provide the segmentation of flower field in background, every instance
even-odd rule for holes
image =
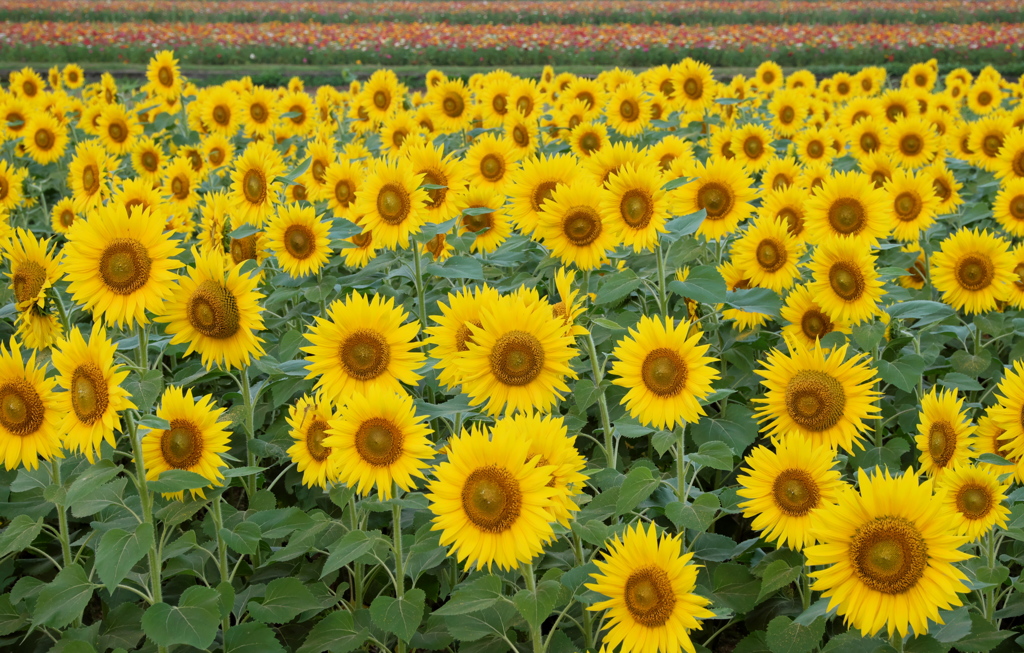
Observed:
[[[132,85],[109,74],[88,84],[79,65],[13,72],[0,95],[0,418],[0,647],[21,651],[332,651],[701,652],[1014,651],[1024,642],[1024,362],[1024,86],[992,69],[941,69],[935,60],[915,64],[900,78],[873,66],[822,79],[763,60],[752,76],[717,82],[710,66],[690,59],[636,73],[612,68],[591,79],[548,68],[535,80],[496,70],[464,80],[433,70],[412,90],[387,68],[347,87],[258,86],[247,77],[200,89],[184,77],[172,51],[149,60],[146,82]]]

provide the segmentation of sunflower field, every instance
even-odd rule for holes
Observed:
[[[416,90],[385,68],[347,87],[260,86],[247,77],[203,88],[185,79],[173,51],[153,55],[144,84],[87,76],[79,65],[13,72],[0,94],[0,245],[7,282],[0,287],[0,635],[2,650],[77,653],[116,651],[672,653],[1009,652],[1024,647],[1024,85],[992,69],[941,71],[933,59],[897,76],[873,66],[820,79],[764,60],[750,78],[716,79],[710,66],[691,59],[638,71],[610,69],[591,79],[547,68],[535,79],[496,70],[464,80],[432,69]]]

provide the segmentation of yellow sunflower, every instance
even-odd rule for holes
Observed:
[[[149,62],[146,73],[148,81],[148,87],[153,93],[162,97],[176,97],[181,93],[182,81],[178,60],[174,58],[173,51],[165,50],[155,53]]]
[[[366,108],[371,120],[379,123],[391,115],[402,103],[402,97],[401,86],[395,73],[388,69],[379,69],[374,72],[361,89],[360,94],[363,99],[362,105]]]
[[[174,158],[165,170],[162,186],[162,195],[166,198],[167,208],[171,213],[184,213],[189,212],[198,204],[200,197],[198,190],[200,182],[199,175],[194,171],[188,158],[179,156]]]
[[[817,246],[808,266],[813,275],[809,287],[816,301],[830,318],[854,326],[867,320],[879,312],[878,304],[883,294],[883,284],[876,269],[874,256],[867,244],[848,239],[832,238]]]
[[[464,129],[469,123],[472,101],[470,92],[461,79],[452,79],[444,81],[428,89],[427,99],[433,106],[433,116],[436,127],[441,131],[447,133],[453,133]]]
[[[83,85],[85,77],[84,70],[77,63],[69,63],[62,70],[62,80],[64,85],[71,89],[77,89]]]
[[[171,296],[177,276],[172,272],[182,264],[174,258],[181,250],[164,230],[164,223],[143,207],[133,207],[130,214],[123,206],[113,205],[99,208],[86,220],[76,221],[68,233],[61,265],[69,282],[68,289],[74,299],[107,324],[127,327],[148,322],[147,311],[159,312],[164,301]]]
[[[922,116],[909,116],[900,118],[888,127],[885,139],[885,150],[905,167],[912,168],[920,167],[928,163],[936,156],[941,144],[941,139],[930,122]]]
[[[768,111],[772,118],[772,128],[782,137],[789,138],[796,134],[802,126],[808,114],[808,100],[805,93],[791,89],[785,89],[775,93],[768,105]]]
[[[772,143],[774,138],[770,129],[757,123],[748,123],[732,132],[730,144],[730,148],[737,160],[743,164],[747,171],[752,172],[763,170],[774,154]]]
[[[862,448],[863,433],[871,428],[865,422],[876,418],[880,410],[875,404],[880,394],[873,389],[877,372],[867,366],[867,357],[864,353],[846,359],[847,345],[834,350],[822,349],[819,342],[808,348],[796,340],[789,340],[789,355],[774,349],[763,364],[765,369],[756,371],[767,390],[765,397],[751,400],[760,405],[756,416],[768,436],[785,436],[798,435],[815,444],[841,448],[851,454],[855,446]]]
[[[326,169],[323,195],[322,199],[326,199],[331,210],[336,218],[352,219],[356,217],[355,210],[355,201],[360,182],[364,173],[361,166],[348,160],[342,160],[331,163]]]
[[[354,210],[366,232],[372,233],[375,245],[392,249],[408,248],[410,236],[418,233],[429,217],[426,207],[429,197],[426,190],[421,188],[423,176],[415,172],[411,162],[405,158],[375,159],[362,180],[356,193]]]
[[[156,416],[167,421],[170,427],[166,429],[152,429],[144,425],[138,426],[142,440],[141,452],[143,461],[136,461],[137,467],[146,469],[146,480],[157,481],[163,472],[175,469],[190,471],[200,475],[210,481],[210,487],[222,485],[224,476],[220,469],[228,465],[221,455],[229,450],[229,422],[219,420],[226,409],[216,408],[212,397],[208,395],[195,399],[191,389],[184,391],[178,386],[168,386],[161,396],[160,406],[156,411]],[[183,500],[184,491],[173,493],[163,493],[164,498]],[[190,490],[193,497],[206,498],[202,487]]]
[[[24,196],[24,181],[28,174],[25,168],[16,168],[6,161],[0,161],[0,212],[6,214],[21,204]]]
[[[607,253],[612,250],[620,243],[619,236],[622,228],[619,220],[601,211],[609,192],[593,184],[590,180],[582,179],[569,185],[558,186],[551,192],[551,198],[544,202],[538,215],[536,234],[551,251],[552,255],[560,258],[563,264],[573,263],[581,270],[595,269],[607,261]]]
[[[807,284],[803,284],[794,288],[786,297],[785,305],[781,309],[781,318],[787,323],[782,326],[782,336],[801,341],[808,348],[812,348],[819,339],[834,331],[842,333],[850,333],[849,325],[844,322],[833,319],[825,312],[817,302],[814,295]]]
[[[944,473],[951,468],[969,463],[972,456],[971,450],[975,428],[963,408],[963,398],[958,398],[955,390],[940,390],[934,387],[921,399],[918,430],[915,440],[920,455],[921,471],[931,477],[941,478]]]
[[[1006,442],[1001,454],[1008,459],[1018,459],[1024,456],[1024,364],[1019,360],[1013,360],[1012,368],[1005,370],[1005,375],[998,385],[996,391],[997,403],[988,410],[993,423],[1005,432],[999,437]]]
[[[607,191],[598,193],[602,197],[600,211],[604,220],[618,223],[620,230],[619,236],[621,243],[637,252],[652,251],[657,244],[659,233],[667,233],[665,225],[669,217],[671,199],[661,187],[663,183],[657,167],[653,164],[637,167],[627,162],[614,174],[609,177]]]
[[[231,163],[235,151],[234,146],[230,140],[223,134],[217,132],[203,138],[201,144],[204,158],[209,170],[215,170]]]
[[[879,118],[867,117],[853,124],[849,129],[848,136],[848,150],[853,157],[859,160],[882,151],[887,137],[883,124]]]
[[[344,241],[352,245],[342,249],[340,254],[344,259],[344,265],[351,268],[361,268],[366,266],[370,260],[376,257],[377,248],[373,244],[373,240],[372,233],[367,232],[354,235]]]
[[[732,262],[746,273],[747,277],[752,285],[770,289],[779,293],[792,286],[800,277],[799,261],[804,251],[804,244],[789,232],[787,220],[779,218],[758,217],[746,230],[742,236],[732,245],[731,256]]]
[[[581,159],[588,157],[601,150],[610,144],[607,128],[601,123],[583,122],[572,128],[566,138],[574,154]]]
[[[498,191],[504,191],[513,175],[516,164],[517,157],[512,145],[506,140],[489,133],[479,135],[466,152],[464,159],[464,163],[469,182]]]
[[[71,189],[76,211],[84,213],[97,208],[110,193],[109,183],[111,170],[115,165],[100,145],[94,141],[86,141],[78,144],[73,157],[68,167],[68,185]],[[0,162],[0,206],[3,206],[3,168],[7,162]],[[20,198],[20,183],[17,189]],[[14,188],[9,186],[9,194]]]
[[[561,185],[569,185],[581,176],[581,171],[575,158],[570,155],[542,155],[524,160],[513,174],[511,186],[505,190],[511,200],[510,211],[520,231],[526,234],[533,234],[536,229],[542,205],[551,198],[554,190]]]
[[[68,448],[84,454],[91,464],[99,457],[101,442],[105,441],[112,447],[116,446],[114,432],[121,432],[120,412],[136,407],[129,397],[129,392],[120,386],[130,373],[120,364],[115,363],[116,345],[105,336],[101,325],[95,322],[87,342],[77,327],[73,328],[66,339],[59,342],[52,352],[52,362],[58,373],[57,382],[64,391],[57,394],[60,411],[64,416],[61,426],[65,444]]]
[[[993,204],[993,215],[1002,227],[1011,235],[1018,238],[1024,236],[1024,177],[1018,178],[1006,178],[1002,180],[999,191]]]
[[[968,466],[959,466],[947,470],[937,484],[936,493],[953,516],[955,524],[955,534],[967,537],[969,541],[975,541],[994,528],[1003,529],[1007,526],[1010,510],[1005,504],[1010,482],[1000,480],[999,471]]]
[[[563,267],[558,270],[555,275],[555,285],[560,301],[552,305],[552,309],[555,316],[564,320],[567,335],[571,336],[586,335],[589,331],[584,327],[575,323],[577,318],[585,312],[582,301],[578,299],[579,291],[572,288],[576,273]]]
[[[997,177],[1004,179],[1011,178],[1024,178],[1024,131],[1018,128],[1011,131],[1006,137],[996,159],[993,163],[994,171]]]
[[[65,234],[71,227],[78,218],[77,214],[74,208],[74,202],[72,197],[64,197],[53,206],[51,212],[51,226],[54,232],[58,234]]]
[[[167,161],[167,155],[161,145],[150,136],[141,136],[136,142],[131,154],[132,166],[136,173],[152,183],[162,178],[162,173]]]
[[[624,653],[648,653],[652,651],[682,651],[696,653],[689,632],[703,628],[701,620],[715,617],[707,608],[711,600],[695,593],[699,565],[692,564],[693,553],[684,553],[680,536],[658,535],[655,524],[651,523],[645,528],[642,523],[627,528],[621,538],[617,535],[607,542],[608,550],[600,561],[594,561],[599,571],[590,575],[595,582],[586,584],[587,588],[606,598],[590,606],[587,610],[600,611],[606,610],[603,643]]]
[[[134,113],[123,106],[118,104],[109,104],[100,112],[97,122],[99,134],[99,141],[109,153],[118,156],[128,154],[134,145],[136,137],[143,133],[143,127],[138,121]]]
[[[681,108],[684,112],[701,113],[711,106],[714,99],[717,84],[714,78],[712,68],[707,64],[686,57],[677,67],[673,67],[676,74],[673,80],[673,84],[680,92],[677,97]]]
[[[263,329],[262,308],[258,302],[264,297],[256,288],[258,282],[255,275],[242,274],[243,264],[226,265],[222,257],[214,255],[202,256],[197,248],[192,248],[196,266],[188,269],[188,275],[180,279],[157,322],[165,323],[171,344],[189,343],[185,356],[198,351],[207,370],[215,365],[230,369],[240,369],[264,354],[257,332]]]
[[[736,329],[743,332],[759,327],[768,321],[770,316],[764,313],[732,308],[722,310],[722,318],[734,321]],[[750,289],[752,285],[747,272],[729,261],[725,261],[716,268],[725,281],[727,291]],[[686,276],[677,274],[677,278],[681,281],[685,281]]]
[[[693,175],[696,179],[678,190],[675,214],[688,215],[702,210],[706,210],[706,216],[696,233],[710,239],[721,238],[733,232],[742,220],[747,218],[753,210],[751,202],[758,196],[751,179],[745,172],[742,164],[734,160],[712,157],[705,163],[696,162]]]
[[[485,429],[475,428],[448,441],[448,460],[433,468],[434,480],[429,483],[427,496],[433,516],[432,530],[441,531],[440,542],[442,546],[453,545],[449,555],[453,555],[469,569],[490,569],[495,565],[505,571],[531,561],[543,551],[543,545],[554,537],[551,512],[556,496],[566,491],[552,486],[554,466],[540,464],[540,455],[527,459],[530,441],[504,430],[491,437]]]
[[[275,254],[280,265],[289,276],[297,278],[317,273],[326,264],[331,252],[329,235],[330,225],[317,217],[315,209],[311,206],[303,206],[293,203],[279,207],[276,217],[270,220],[265,231],[269,247]]]
[[[831,237],[855,239],[871,245],[887,235],[890,229],[886,204],[887,197],[884,192],[873,187],[869,176],[855,172],[840,172],[831,174],[806,202],[808,240],[817,244]]]
[[[539,131],[536,122],[524,118],[517,110],[509,114],[504,126],[505,139],[512,144],[517,160],[521,160],[534,154],[539,146],[538,137]]]
[[[890,211],[893,235],[898,240],[905,242],[917,242],[921,234],[934,224],[940,205],[940,200],[935,193],[935,187],[930,178],[923,173],[916,173],[899,168],[893,171],[891,179],[886,183],[884,190],[888,198],[887,205]]]
[[[978,231],[962,228],[942,241],[940,250],[931,256],[931,278],[935,288],[941,292],[943,301],[958,310],[973,314],[991,311],[997,307],[997,301],[1003,300],[1011,283],[1015,280],[1014,266],[1015,262],[1007,241],[985,230]]]
[[[222,134],[230,139],[239,129],[244,110],[240,104],[238,96],[231,90],[222,86],[209,87],[199,106],[199,116],[203,124],[212,132]]]
[[[29,119],[23,131],[23,144],[27,153],[33,160],[42,165],[48,164],[58,160],[64,155],[68,141],[67,129],[50,113],[36,112]]]
[[[466,187],[465,167],[459,159],[451,153],[446,155],[443,145],[419,144],[410,147],[405,154],[411,163],[415,174],[422,175],[422,185],[439,186],[440,188],[425,188],[428,196],[425,208],[430,222],[442,223],[458,214],[458,207],[455,199]]]
[[[827,510],[836,500],[839,489],[845,485],[839,471],[835,470],[835,451],[830,446],[810,443],[798,434],[773,441],[774,451],[766,446],[757,446],[745,458],[744,474],[736,478],[740,486],[736,494],[747,500],[739,504],[745,518],[753,519],[751,527],[760,532],[763,539],[799,551],[816,543],[811,533],[812,511],[819,509]]]
[[[484,408],[489,414],[536,411],[546,412],[569,391],[564,379],[576,377],[568,362],[578,354],[573,337],[565,334],[564,321],[554,316],[548,303],[531,302],[517,296],[506,296],[481,306],[479,316],[480,326],[468,322],[469,334],[465,340],[466,351],[459,352],[456,369],[462,378],[462,391],[469,396],[471,406],[487,403]]]
[[[231,196],[239,222],[261,227],[278,202],[278,194],[281,190],[281,183],[276,179],[285,174],[285,166],[281,156],[267,141],[257,141],[249,144],[235,163],[231,176]]]
[[[609,126],[621,135],[628,137],[635,136],[649,127],[651,118],[651,102],[650,95],[644,91],[642,84],[638,80],[622,84],[610,94],[604,109],[604,113]]]
[[[35,352],[26,361],[18,342],[12,338],[9,342],[9,348],[0,343],[0,454],[8,471],[22,465],[31,471],[38,467],[39,459],[50,460],[63,457],[61,450],[60,417],[57,398],[53,390],[56,383],[55,379],[45,377],[46,364],[37,366]]]
[[[326,442],[331,421],[336,413],[334,404],[320,395],[313,397],[305,395],[294,404],[290,406],[286,420],[293,443],[287,450],[289,456],[303,476],[302,481],[307,488],[315,486],[326,489],[328,484],[336,481],[336,471],[333,464],[338,455]]]
[[[979,77],[968,91],[966,97],[968,106],[973,113],[980,115],[986,115],[1001,106],[1003,99],[1003,93],[997,82]]]
[[[11,288],[14,292],[17,309],[23,311],[34,305],[40,308],[44,308],[46,291],[61,278],[62,274],[58,264],[57,252],[49,248],[49,241],[35,238],[30,231],[17,227],[12,238],[3,242],[4,257],[10,262],[11,271],[7,275],[11,280]]]
[[[248,93],[242,94],[240,98],[241,110],[241,119],[247,135],[251,138],[268,136],[277,120],[277,111],[274,94],[269,90],[261,86],[254,86]]]
[[[711,384],[721,375],[711,366],[717,359],[706,356],[710,345],[700,343],[703,332],[698,329],[691,329],[692,323],[686,320],[676,324],[674,319],[643,316],[635,329],[629,328],[629,335],[618,342],[613,354],[615,359],[610,372],[618,377],[613,383],[628,389],[621,402],[633,417],[646,425],[661,429],[673,429],[676,424],[695,423],[706,412],[699,402],[713,391]]]
[[[457,199],[462,212],[458,224],[459,235],[473,234],[473,239],[469,249],[473,252],[493,253],[510,235],[512,231],[511,219],[505,208],[506,195],[484,187],[476,187],[461,193]]]
[[[870,477],[864,469],[858,470],[859,493],[849,488],[842,489],[835,507],[817,513],[812,532],[821,544],[804,549],[808,566],[827,566],[810,574],[815,580],[813,587],[829,599],[829,610],[838,608],[846,623],[868,637],[885,628],[890,635],[906,636],[911,628],[917,637],[928,632],[929,620],[943,624],[939,611],[963,604],[957,593],[967,593],[966,576],[953,563],[967,559],[969,555],[958,550],[967,538],[954,535],[955,520],[948,506],[932,497],[931,482],[919,483],[918,477],[909,471],[901,477],[893,478],[887,469],[884,473],[877,471]]]
[[[425,341],[433,346],[430,353],[431,357],[437,360],[434,366],[438,371],[438,381],[449,390],[462,383],[462,375],[458,368],[460,353],[468,350],[467,344],[472,339],[469,324],[481,325],[480,316],[483,308],[497,301],[499,297],[498,292],[489,286],[485,285],[471,290],[464,287],[460,291],[448,294],[447,304],[442,300],[437,304],[442,314],[430,316],[436,325],[424,329],[429,336]]]

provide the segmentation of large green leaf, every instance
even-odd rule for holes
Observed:
[[[425,606],[425,594],[423,590],[415,588],[406,592],[402,598],[379,596],[373,601],[370,607],[370,614],[374,624],[387,632],[394,633],[402,642],[408,642],[416,631],[422,619]]]
[[[98,545],[94,565],[97,574],[108,591],[113,593],[117,586],[127,575],[135,564],[145,557],[154,540],[154,532],[153,525],[149,523],[141,523],[131,532],[116,528],[104,533]]]
[[[56,628],[62,628],[80,617],[93,595],[96,585],[90,581],[83,568],[78,564],[71,564],[64,567],[53,580],[42,589],[36,602],[32,616],[34,624]]]
[[[191,586],[183,592],[176,607],[163,602],[157,603],[147,609],[142,618],[142,626],[147,636],[157,645],[166,647],[182,644],[201,649],[211,646],[220,626],[219,593],[211,588],[200,586]]]
[[[302,581],[297,578],[287,577],[273,580],[268,585],[262,602],[250,601],[247,607],[254,620],[266,623],[278,624],[288,622],[302,612],[321,608],[321,605]]]

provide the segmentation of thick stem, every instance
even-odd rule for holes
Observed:
[[[218,568],[221,582],[227,583],[231,583],[230,570],[228,565],[227,548],[221,533],[223,526],[223,519],[221,505],[221,496],[219,493],[213,500],[211,504],[211,514],[214,524],[216,535],[218,554]],[[225,634],[228,630],[230,625],[230,620],[229,616],[225,616],[222,620],[222,629]]]
[[[536,582],[532,563],[523,563],[520,569],[526,585],[526,589],[536,596]],[[531,640],[533,645],[533,653],[543,653],[544,649],[544,643],[542,637],[539,623],[530,625]]]
[[[809,575],[809,568],[805,565],[801,574],[801,597],[803,610],[805,611],[810,608],[812,596],[811,579]]]
[[[604,435],[604,446],[607,468],[612,469],[616,468],[616,458],[614,436],[610,420],[609,411],[605,394],[601,386],[603,379],[603,371],[598,361],[596,347],[594,343],[592,334],[588,332],[587,336],[588,354],[590,359],[594,383],[598,390],[598,402],[602,428]]]
[[[396,501],[392,507],[393,529],[393,547],[395,558],[395,582],[396,596],[400,601],[404,596],[405,591],[404,586],[405,582],[404,577],[404,556],[402,540],[401,519],[401,508]],[[405,653],[406,649],[406,643],[399,639],[395,650],[398,653]],[[398,496],[398,489],[396,485],[395,500]]]
[[[69,531],[66,508],[63,504],[58,504],[54,504],[58,514],[59,530],[62,553],[62,563],[65,567],[73,561],[71,553]],[[61,467],[59,458],[54,457],[50,462],[53,484],[58,488],[62,486]]]
[[[667,284],[663,249],[660,240],[655,249],[657,262],[658,284],[658,298],[659,314],[663,316],[667,316],[668,304],[666,286]]]
[[[352,567],[353,583],[353,610],[357,610],[363,608],[364,594],[364,568],[362,563],[354,562]],[[353,496],[350,500],[351,530],[356,531],[360,530],[360,523],[355,496]]]
[[[137,356],[137,363],[140,370],[144,371],[148,370],[149,365],[148,356],[148,326],[138,322],[136,329],[138,339]]]
[[[151,593],[155,603],[162,602],[162,564],[159,554],[155,526],[153,516],[153,496],[149,490],[144,459],[142,455],[142,446],[133,411],[127,411],[125,415],[129,438],[133,451],[136,468],[135,472],[143,515],[143,522],[151,525],[154,529],[154,539],[148,555],[150,570]]]
[[[904,638],[902,634],[898,631],[894,631],[890,639],[890,644],[897,652],[902,653],[904,650]]]
[[[585,650],[589,652],[594,650],[594,646],[592,615],[585,605],[582,608],[583,630]],[[572,533],[576,567],[580,567],[585,563],[582,548],[582,542],[579,536],[574,532]]]

